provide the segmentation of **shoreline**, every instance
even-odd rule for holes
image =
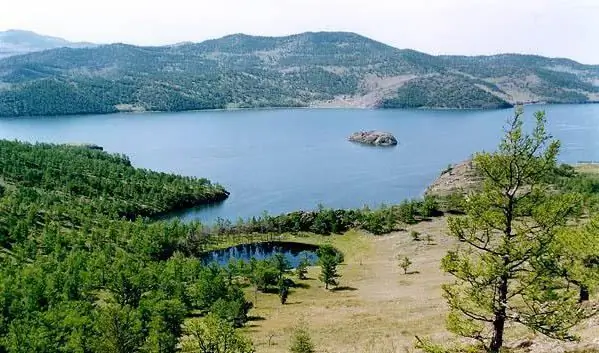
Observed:
[[[455,108],[433,107],[395,108],[384,108],[364,106],[346,105],[330,105],[322,103],[317,105],[297,106],[283,106],[261,107],[228,108],[206,109],[176,110],[139,110],[125,111],[80,113],[48,115],[28,115],[6,116],[0,116],[0,119],[8,119],[6,120],[29,118],[39,118],[44,117],[48,118],[63,117],[70,117],[98,115],[105,115],[107,116],[120,114],[135,115],[169,113],[220,112],[249,111],[272,110],[368,110],[391,110],[414,111],[462,111],[466,112],[473,111],[482,111],[505,110],[512,109],[515,107],[497,108]],[[520,105],[525,106],[552,105],[576,105],[599,104],[599,101],[589,101],[587,102],[531,102],[519,104],[514,104],[514,106]]]

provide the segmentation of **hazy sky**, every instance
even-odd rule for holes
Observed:
[[[326,0],[0,0],[0,31],[11,28],[26,29],[75,41],[110,42],[123,42],[148,45],[202,40],[240,32],[259,35],[281,35],[306,31],[337,30],[357,32],[400,48],[411,48],[434,54],[489,54],[501,52],[535,53],[550,56],[569,57],[584,63],[599,64],[599,0]]]

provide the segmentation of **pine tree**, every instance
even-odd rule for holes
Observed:
[[[306,252],[302,252],[300,256],[300,260],[298,265],[296,269],[296,273],[298,277],[298,279],[302,280],[306,279],[307,269],[309,265],[310,267],[310,262],[308,256]]]
[[[337,272],[337,267],[341,262],[341,258],[337,251],[333,247],[329,245],[323,245],[318,249],[317,254],[319,257],[319,264],[321,267],[321,273],[319,278],[325,285],[325,289],[328,290],[330,285],[335,285],[339,284],[337,279],[342,276]]]
[[[277,273],[277,281],[278,281],[282,280],[285,274],[290,270],[291,266],[285,255],[279,252],[273,255],[271,259],[272,266],[276,269]]]
[[[125,353],[138,352],[143,343],[142,328],[142,324],[139,312],[128,306],[122,306],[115,304],[110,304],[100,310],[99,316],[96,325],[97,336],[96,351],[110,353]]]
[[[451,217],[448,222],[451,235],[461,242],[459,248],[448,252],[442,262],[443,269],[455,277],[455,281],[442,287],[450,308],[448,328],[455,333],[478,340],[485,350],[498,353],[504,344],[504,333],[507,322],[519,323],[534,331],[561,340],[576,339],[569,330],[592,313],[578,303],[578,293],[575,287],[569,285],[565,274],[567,265],[563,260],[563,251],[556,242],[567,221],[576,214],[579,199],[574,195],[548,191],[547,182],[555,171],[559,145],[545,130],[546,119],[543,111],[535,114],[536,124],[531,134],[523,133],[523,110],[517,109],[514,118],[510,120],[505,136],[495,153],[479,153],[474,158],[475,169],[484,179],[482,190],[469,195],[464,203],[466,217]]]

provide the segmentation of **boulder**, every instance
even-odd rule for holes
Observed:
[[[397,145],[398,141],[392,134],[388,132],[376,131],[364,131],[356,132],[349,136],[348,140],[354,142],[378,146],[393,146]]]

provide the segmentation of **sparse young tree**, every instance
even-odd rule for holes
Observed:
[[[337,271],[337,266],[342,262],[342,258],[335,248],[329,245],[323,245],[318,249],[317,254],[319,257],[319,264],[321,267],[321,273],[319,278],[325,285],[325,289],[328,290],[330,285],[338,285],[338,280],[337,280],[340,276]]]
[[[284,275],[291,269],[291,266],[289,262],[285,257],[285,255],[279,252],[275,253],[271,259],[272,266],[276,269],[277,273],[277,282],[282,280]]]
[[[463,191],[456,191],[444,197],[445,208],[447,212],[456,214],[460,214],[464,212],[464,205],[465,199]]]
[[[260,290],[260,291],[264,292],[268,291],[269,285],[277,285],[278,271],[272,265],[269,261],[261,260],[263,261],[254,261],[250,263],[251,273],[250,278],[250,282],[255,285],[256,291]]]
[[[400,257],[402,256],[398,255],[399,263],[399,267],[403,269],[405,275],[407,272],[409,268],[412,264],[412,261],[406,256]]]
[[[315,353],[315,347],[307,330],[299,326],[294,332],[289,350],[292,353]]]
[[[302,252],[300,258],[300,260],[296,269],[296,273],[298,277],[298,279],[303,280],[307,279],[306,278],[307,270],[308,266],[310,266],[310,262],[308,256],[306,252]]]
[[[442,268],[455,277],[455,281],[442,287],[450,308],[448,328],[456,334],[475,339],[489,352],[498,353],[504,345],[504,333],[507,322],[519,323],[532,330],[560,340],[576,339],[569,330],[593,313],[578,303],[578,292],[575,286],[568,286],[568,280],[563,271],[556,271],[556,263],[566,268],[567,264],[561,261],[563,252],[556,244],[557,235],[576,212],[580,200],[574,195],[549,191],[546,182],[555,170],[559,144],[545,130],[546,116],[542,111],[535,114],[536,125],[530,135],[523,132],[523,112],[518,108],[496,152],[476,154],[474,158],[475,169],[484,178],[482,189],[469,195],[464,204],[466,216],[449,218],[448,222],[451,235],[462,243],[457,249],[449,251],[442,261]]]
[[[439,206],[437,201],[435,197],[426,195],[428,196],[425,196],[421,204],[420,203],[419,211],[422,217],[428,218],[429,217],[435,216],[439,211]]]

